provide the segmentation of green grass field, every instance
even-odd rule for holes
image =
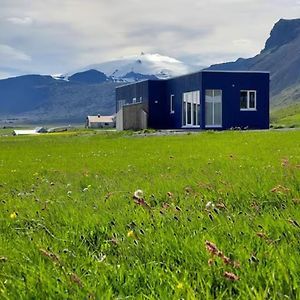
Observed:
[[[122,134],[90,131],[39,136],[0,137],[0,299],[299,299],[300,258],[300,132],[210,132],[180,136],[135,137]],[[140,188],[143,192],[143,198],[133,199],[134,192]]]
[[[276,127],[286,127],[299,128],[300,126],[300,104],[296,103],[289,106],[288,106],[271,111],[270,118],[271,116],[271,121],[275,128]]]

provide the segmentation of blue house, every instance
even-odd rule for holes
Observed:
[[[129,84],[116,88],[116,104],[117,112],[116,125],[118,130],[151,128],[158,129],[227,129],[234,128],[265,129],[269,128],[269,72],[213,71],[206,70],[166,80],[150,80]]]

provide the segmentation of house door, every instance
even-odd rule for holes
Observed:
[[[191,92],[183,93],[182,110],[182,127],[200,127],[199,113],[200,107],[200,91],[193,91]]]
[[[206,90],[205,93],[205,127],[208,128],[218,128],[222,127],[222,90]]]

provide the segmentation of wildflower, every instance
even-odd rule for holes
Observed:
[[[184,285],[183,284],[182,282],[179,282],[176,287],[178,289],[182,289]]]
[[[12,219],[16,219],[18,214],[15,212],[14,212],[10,214],[10,218]]]
[[[142,199],[143,197],[143,191],[140,189],[139,189],[135,191],[133,197],[135,199]]]
[[[208,265],[211,266],[212,266],[213,262],[213,259],[210,258],[208,261]]]
[[[216,206],[217,208],[222,209],[226,209],[226,207],[224,203],[220,202],[221,203],[217,203]]]
[[[210,209],[215,207],[214,203],[213,203],[211,201],[207,202],[207,204],[205,206],[206,209]]]
[[[265,239],[266,238],[266,234],[262,232],[257,232],[256,235],[261,238]]]
[[[230,258],[224,255],[221,256],[223,257],[221,257],[225,265],[226,264],[230,264],[231,262]]]
[[[127,236],[128,237],[134,237],[135,235],[133,230],[129,230],[131,231],[128,231]]]
[[[185,192],[186,194],[190,194],[194,191],[193,190],[192,188],[188,186],[188,187],[185,188]]]
[[[59,256],[54,253],[53,253],[41,248],[42,249],[39,249],[42,255],[44,255],[44,256],[49,258],[50,259],[55,263],[56,263],[60,264],[61,262],[60,258],[59,257]]]
[[[167,192],[167,196],[171,198],[173,197],[173,193],[169,192]]]
[[[163,203],[162,207],[163,209],[167,209],[171,206],[167,203]]]
[[[0,256],[0,262],[4,263],[5,262],[9,259],[8,258],[4,256]]]
[[[289,189],[279,184],[279,185],[276,186],[270,190],[270,192],[277,193],[282,193],[280,194],[284,193],[288,193],[289,191]]]
[[[220,251],[219,250],[215,244],[209,241],[206,241],[205,243],[207,251],[211,253],[213,255],[214,255],[218,256]]]
[[[77,274],[73,273],[71,273],[70,278],[71,281],[76,284],[81,288],[83,287],[82,281],[81,280]]]
[[[150,207],[148,203],[142,198],[140,199],[135,199],[134,202],[138,205],[140,205],[144,207],[145,208],[150,209]]]
[[[238,281],[240,279],[237,275],[233,274],[235,273],[227,272],[228,271],[224,272],[224,277],[229,280],[232,281]]]
[[[288,167],[289,163],[289,160],[286,158],[285,158],[281,160],[281,166],[284,167]]]

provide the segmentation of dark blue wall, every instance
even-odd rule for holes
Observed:
[[[142,102],[148,102],[149,97],[149,82],[151,81],[145,80],[147,81],[142,81],[137,83],[124,85],[116,88],[116,111],[118,108],[118,101],[121,100],[125,100],[125,103],[128,104],[132,103],[134,97],[138,103],[140,101],[140,97],[142,97]]]
[[[166,120],[167,111],[166,98],[167,89],[166,88],[167,81],[165,80],[154,80],[156,81],[150,80],[149,83],[149,98],[148,102],[149,104],[148,127],[151,128],[156,128],[163,129],[170,128],[167,123]]]
[[[168,128],[182,128],[182,103],[183,93],[197,90],[201,90],[202,72],[195,73],[186,75],[178,77],[168,80],[167,87],[167,103],[168,110],[166,115],[166,119]],[[175,103],[174,114],[170,114],[170,97],[173,93]],[[200,119],[201,121],[201,117],[199,114]],[[201,99],[201,94],[200,97]]]
[[[149,80],[116,88],[116,101],[121,100],[126,100],[126,103],[132,103],[132,98],[136,98],[138,102],[140,97],[149,104],[149,117],[148,124],[150,128],[163,129],[174,129],[182,127],[182,101],[183,93],[200,90],[200,110],[199,114],[200,128],[205,129],[205,89],[222,89],[222,129],[226,129],[234,127],[245,127],[261,129],[269,128],[269,73],[257,72],[239,72],[217,71],[200,71],[200,72],[166,80]],[[240,111],[240,90],[257,90],[256,111]],[[174,113],[170,114],[170,96],[174,94]]]
[[[202,104],[204,104],[205,98],[205,89],[222,89],[222,128],[227,129],[233,127],[245,127],[261,129],[269,128],[269,73],[257,72],[224,72],[218,71],[214,72],[208,71],[203,71],[202,86]],[[256,111],[240,111],[240,90],[256,90]],[[202,110],[204,110],[206,106],[202,105]],[[202,124],[202,128],[206,125]]]

